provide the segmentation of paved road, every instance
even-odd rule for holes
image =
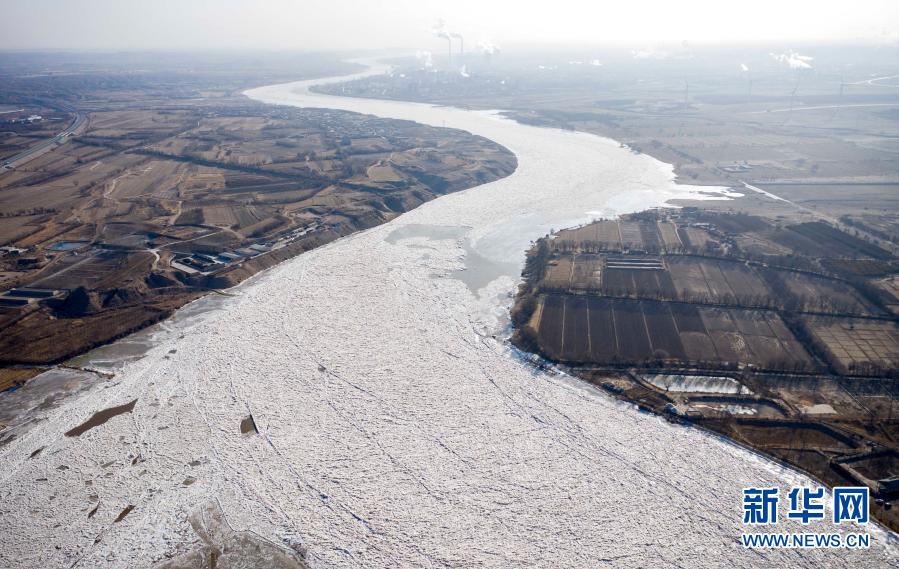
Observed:
[[[68,140],[69,136],[79,131],[87,122],[87,117],[84,113],[76,112],[75,118],[67,129],[50,139],[42,141],[33,145],[28,149],[3,161],[0,169],[5,170],[12,169],[20,166],[64,143]]]
[[[799,106],[791,108],[765,109],[767,110],[746,112],[740,114],[754,114],[779,113],[797,111],[822,110],[832,109],[849,108],[878,107],[892,107],[899,106],[897,103],[892,102],[890,103],[870,103],[848,104],[809,106]]]

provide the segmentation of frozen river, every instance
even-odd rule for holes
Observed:
[[[232,290],[234,297],[204,299],[155,332],[151,351],[118,371],[116,377],[48,412],[45,419],[0,450],[0,567],[141,567],[197,541],[185,514],[215,496],[230,524],[281,544],[303,544],[313,567],[539,567],[822,566],[883,567],[897,563],[896,543],[874,526],[871,550],[860,552],[792,551],[745,552],[739,544],[742,487],[810,483],[806,478],[717,438],[637,411],[566,377],[537,372],[512,355],[502,340],[503,324],[527,243],[550,230],[603,216],[643,209],[699,190],[674,184],[671,167],[593,135],[524,126],[485,112],[310,94],[304,82],[255,89],[247,95],[269,103],[336,108],[464,129],[503,144],[518,155],[519,169],[506,179],[437,199],[391,222],[297,257]],[[137,400],[134,409],[74,439],[62,435],[96,410]],[[241,435],[238,425],[251,412],[261,434]],[[128,504],[136,507],[119,523],[113,521]],[[780,523],[778,531],[803,531],[799,525]],[[822,523],[804,531],[831,531],[832,525]]]

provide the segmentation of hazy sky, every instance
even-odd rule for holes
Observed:
[[[630,44],[634,45],[685,40],[697,44],[716,42],[776,41],[787,44],[824,40],[899,41],[899,0],[741,0],[618,0],[612,1],[530,0],[149,0],[0,0],[0,49],[55,48],[168,49],[203,48],[268,48],[325,49],[384,48],[442,49],[443,42],[428,31],[439,17],[444,19],[448,30],[462,33],[471,47],[479,40],[490,40],[501,46],[530,43]]]

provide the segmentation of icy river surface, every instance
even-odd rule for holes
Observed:
[[[434,200],[388,223],[299,256],[232,290],[233,297],[207,297],[152,332],[152,348],[117,370],[114,377],[48,411],[29,429],[0,448],[0,567],[145,567],[197,543],[186,514],[212,497],[219,502],[230,525],[286,546],[303,546],[312,567],[543,567],[822,566],[885,567],[897,564],[896,541],[871,524],[872,546],[868,551],[746,551],[740,546],[742,487],[780,486],[784,499],[790,486],[812,481],[718,438],[641,413],[565,376],[538,372],[513,354],[504,341],[504,321],[528,243],[552,229],[653,206],[700,190],[674,184],[672,167],[593,135],[521,125],[488,112],[312,94],[304,82],[254,89],[248,96],[268,103],[335,108],[467,130],[500,143],[517,154],[519,169],[508,178]],[[136,401],[134,408],[75,438],[63,435],[98,410]],[[776,531],[832,531],[830,522],[804,526],[781,522]],[[251,413],[260,434],[241,434],[241,421]]]

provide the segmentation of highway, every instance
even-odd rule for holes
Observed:
[[[40,142],[33,145],[28,149],[4,160],[0,169],[7,170],[20,166],[41,155],[66,142],[69,136],[78,132],[81,128],[87,124],[87,115],[80,112],[76,112],[76,116],[68,128],[52,138]]]

